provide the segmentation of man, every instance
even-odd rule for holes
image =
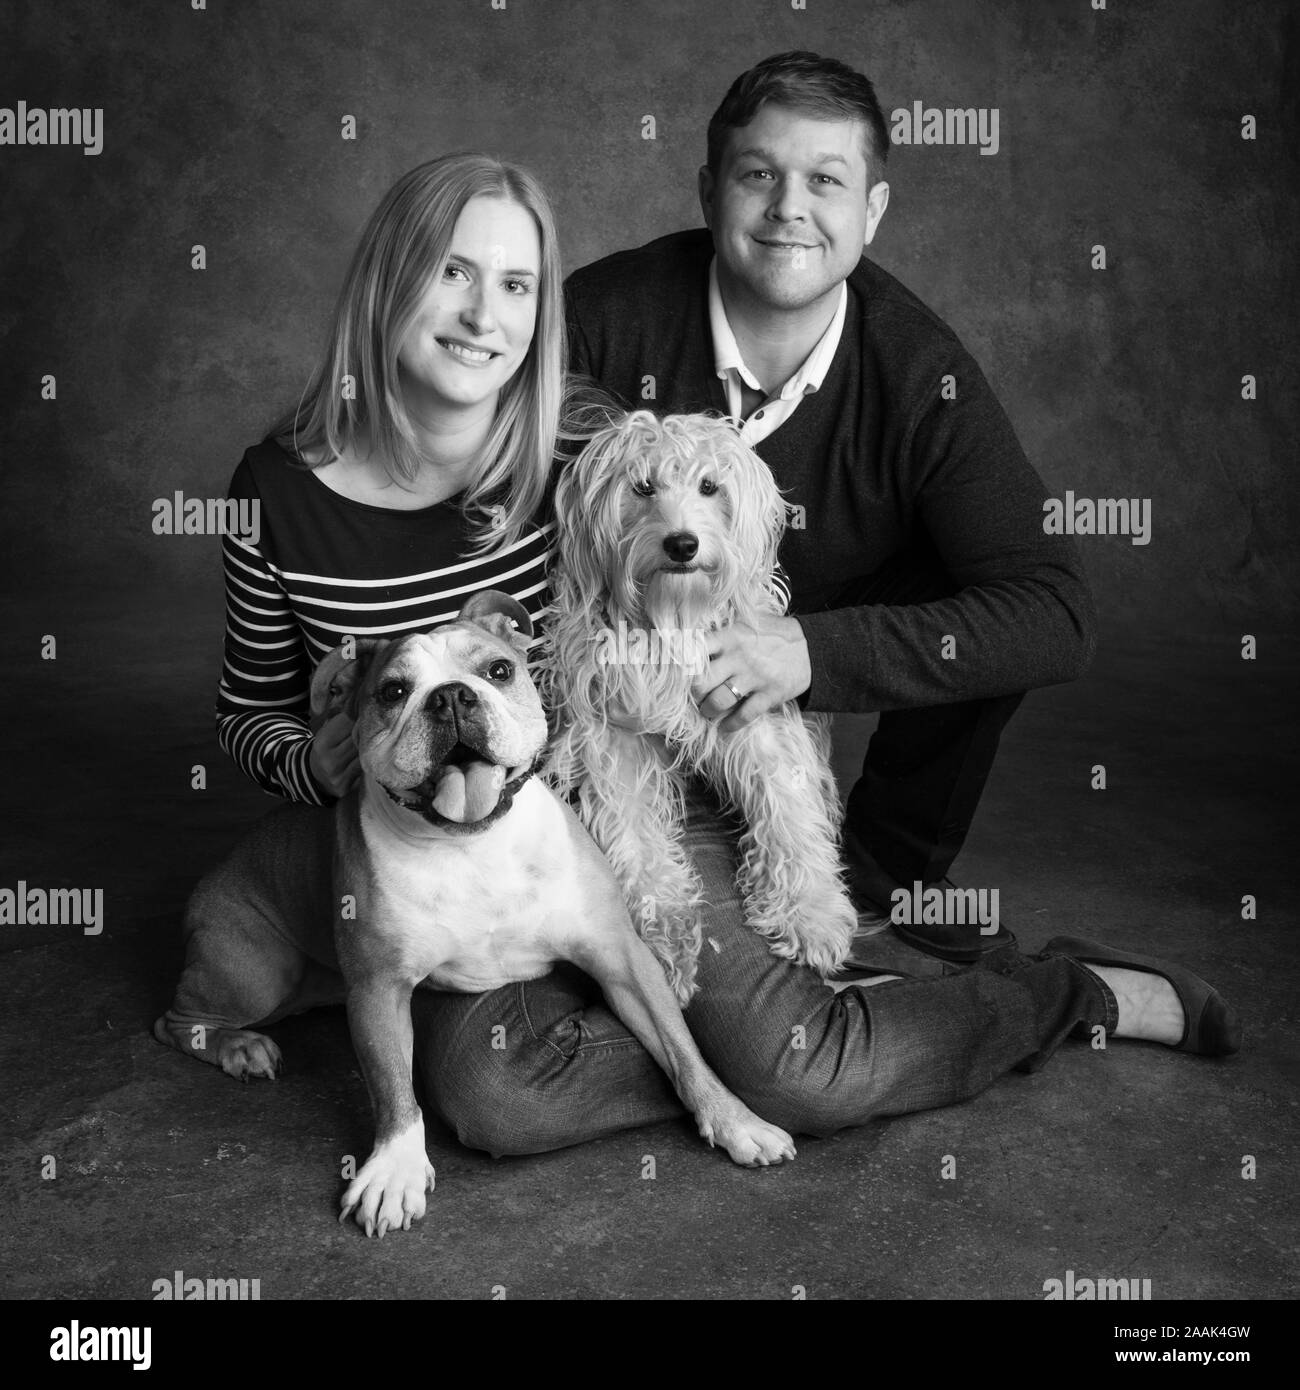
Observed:
[[[888,205],[886,122],[869,80],[841,63],[803,51],[772,56],[735,80],[711,121],[698,192],[707,229],[674,234],[587,266],[566,283],[572,364],[630,405],[667,411],[725,411],[772,469],[793,510],[781,551],[795,615],[720,632],[697,690],[703,712],[729,730],[792,698],[811,711],[882,712],[846,813],[843,848],[858,909],[888,916],[895,889],[942,882],[969,829],[1004,726],[1028,689],[1078,677],[1095,647],[1093,602],[1071,538],[1043,533],[1044,488],[980,371],[949,328],[900,283],[864,257]],[[894,927],[905,940],[947,961],[968,962],[1014,938],[950,920]]]

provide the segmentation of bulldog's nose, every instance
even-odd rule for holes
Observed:
[[[458,714],[466,712],[478,703],[478,695],[463,682],[453,682],[437,687],[429,697],[425,707],[436,722],[455,723]]]
[[[698,550],[698,539],[694,534],[687,532],[675,532],[666,536],[663,541],[663,548],[671,560],[677,563],[686,563],[694,558]]]

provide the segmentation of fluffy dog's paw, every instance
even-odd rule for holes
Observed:
[[[282,1055],[277,1045],[270,1039],[257,1033],[245,1030],[222,1030],[218,1044],[218,1062],[224,1072],[246,1083],[251,1076],[274,1080],[282,1065]]]
[[[344,1221],[351,1213],[368,1238],[376,1234],[381,1238],[390,1230],[409,1230],[412,1222],[423,1219],[426,1212],[426,1192],[434,1190],[435,1170],[429,1162],[421,1143],[417,1153],[408,1146],[395,1146],[375,1150],[341,1197],[339,1221]]]
[[[858,923],[857,913],[847,895],[836,885],[808,895],[808,899],[781,913],[779,919],[782,925],[781,939],[769,939],[773,953],[809,966],[824,977],[835,973],[848,957],[852,949]]]
[[[796,1157],[796,1150],[791,1136],[778,1127],[763,1120],[752,1112],[742,1108],[740,1113],[716,1124],[711,1137],[707,1132],[704,1136],[725,1149],[734,1162],[746,1167],[771,1166]]]

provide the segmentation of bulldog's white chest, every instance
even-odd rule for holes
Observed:
[[[404,970],[446,989],[476,993],[545,974],[557,958],[557,925],[563,921],[566,895],[563,864],[557,860],[550,815],[551,793],[531,782],[520,790],[508,815],[481,833],[422,841],[387,843],[379,858],[369,911]]]

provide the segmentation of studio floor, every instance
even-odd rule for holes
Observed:
[[[1028,950],[1067,930],[1184,961],[1214,981],[1245,1017],[1244,1051],[1219,1062],[1149,1044],[1067,1045],[1041,1073],[1009,1075],[968,1104],[879,1122],[823,1141],[802,1137],[794,1164],[751,1173],[706,1148],[684,1119],[540,1157],[495,1160],[464,1148],[431,1116],[427,1137],[438,1180],[424,1224],[377,1242],[336,1221],[340,1153],[367,1153],[370,1111],[340,1010],[301,1017],[272,1028],[287,1061],[277,1083],[243,1085],[157,1044],[149,1025],[168,1002],[179,964],[179,914],[191,884],[272,801],[249,785],[217,749],[209,716],[220,657],[220,609],[208,592],[81,593],[61,609],[46,596],[11,603],[3,851],[0,886],[103,887],[105,928],[97,937],[70,927],[2,927],[3,1088],[0,1186],[11,1216],[0,1252],[0,1293],[8,1297],[151,1299],[157,1279],[257,1279],[261,1299],[506,1298],[790,1299],[801,1286],[809,1298],[1043,1299],[1045,1282],[1067,1276],[1150,1279],[1153,1298],[1285,1299],[1297,1296],[1295,827],[1297,655],[1265,640],[1253,665],[1226,639],[1177,646],[1111,634],[1083,681],[1030,695],[1008,730],[973,833],[952,874],[956,882],[1000,886],[1002,915]],[[871,721],[841,718],[835,735],[841,773],[859,758]],[[43,634],[57,636],[57,660],[38,659]],[[207,790],[191,790],[193,765],[207,766]],[[1107,789],[1091,789],[1095,764],[1106,766]],[[1242,920],[1245,894],[1258,901],[1256,920]]]

